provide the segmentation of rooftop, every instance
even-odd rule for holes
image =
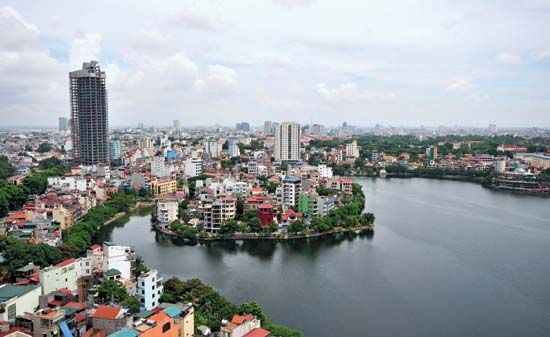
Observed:
[[[21,286],[17,286],[9,284],[5,284],[7,285],[0,286],[0,302],[4,302],[8,301],[13,298],[22,296],[31,291],[32,291],[38,287],[39,286],[31,285]]]

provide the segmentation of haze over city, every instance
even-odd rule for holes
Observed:
[[[268,0],[262,1],[164,1],[153,6],[147,0],[121,4],[107,1],[65,2],[2,1],[0,6],[0,76],[0,94],[2,126],[55,126],[58,116],[69,116],[68,72],[81,68],[83,61],[98,60],[107,75],[110,125],[169,125],[173,119],[180,119],[183,125],[232,125],[242,119],[259,126],[265,120],[294,120],[300,122],[339,125],[345,120],[352,125],[463,125],[486,126],[490,123],[508,126],[550,126],[550,43],[550,2],[541,0],[525,1],[376,1]]]

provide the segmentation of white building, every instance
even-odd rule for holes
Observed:
[[[231,157],[236,157],[240,156],[240,150],[238,146],[237,140],[233,139],[229,139],[228,142],[228,155]]]
[[[133,249],[129,246],[124,246],[114,245],[110,242],[103,242],[103,250],[106,262],[106,270],[113,269],[119,270],[123,279],[127,280],[131,278],[131,273],[132,263],[135,259],[135,255]]]
[[[23,314],[26,312],[34,312],[39,303],[39,297],[41,294],[41,287],[33,285],[21,286],[17,286],[9,284],[0,285],[0,305],[4,310],[0,314],[0,321],[14,321],[17,315]]]
[[[210,140],[205,140],[204,144],[205,150],[212,158],[219,158],[221,154],[224,145],[217,140],[208,139]]]
[[[297,206],[299,194],[302,192],[302,186],[301,179],[294,177],[286,176],[282,181],[282,186],[278,187],[276,192],[277,196],[277,200],[280,205],[285,208],[288,208]]]
[[[151,163],[151,174],[156,177],[159,178],[166,177],[170,175],[170,173],[165,161],[165,157],[163,156],[156,156],[152,158]]]
[[[301,131],[300,124],[292,122],[284,122],[276,128],[275,135],[275,150],[274,152],[275,160],[280,161],[300,161],[300,144]]]
[[[495,161],[495,171],[500,173],[505,172],[506,168],[506,160],[504,159],[500,159]]]
[[[191,177],[195,177],[201,175],[203,171],[203,163],[202,159],[192,158],[188,158],[185,163],[185,175]]]
[[[61,262],[56,265],[45,268],[40,271],[40,282],[42,294],[46,294],[59,289],[66,288],[72,291],[76,291],[78,287],[77,280],[78,280],[77,267],[79,263],[76,259],[72,258]]]
[[[141,305],[146,310],[152,310],[160,304],[160,298],[162,294],[163,290],[162,279],[156,270],[152,270],[142,274],[138,277],[137,282],[137,287],[136,296]]]
[[[163,224],[168,224],[173,221],[178,219],[178,203],[176,199],[157,199],[156,206],[156,211],[158,223],[159,222]]]
[[[351,143],[347,144],[346,145],[346,157],[349,158],[354,158],[354,159],[359,157],[359,149],[358,149],[356,140],[353,140]]]
[[[317,166],[317,168],[319,175],[320,178],[331,178],[333,177],[333,173],[332,168],[327,166],[328,165],[321,164]]]
[[[236,212],[236,200],[234,197],[226,196],[214,200],[211,204],[207,204],[203,207],[204,221],[204,225],[205,229],[209,231],[214,232],[220,229],[221,225],[227,221],[235,218]]]
[[[250,175],[257,176],[259,173],[259,165],[257,161],[254,161],[252,160],[247,163],[248,174]]]

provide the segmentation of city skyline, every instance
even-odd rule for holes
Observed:
[[[236,1],[229,5],[216,2],[168,2],[151,9],[145,1],[120,4],[113,8],[101,3],[40,6],[28,1],[4,1],[0,9],[0,25],[12,34],[0,37],[0,50],[5,61],[0,66],[5,81],[1,88],[3,126],[28,125],[29,120],[39,126],[55,125],[55,119],[69,116],[69,99],[66,74],[92,59],[97,59],[109,78],[110,119],[113,126],[133,125],[137,123],[169,125],[176,118],[183,125],[211,125],[213,121],[226,126],[242,120],[258,126],[266,120],[291,120],[337,126],[343,119],[354,125],[469,125],[482,127],[491,124],[526,127],[550,125],[550,94],[547,83],[550,78],[550,47],[545,39],[549,32],[550,4],[544,1],[506,2],[493,1],[427,4],[423,2],[347,2],[337,5],[329,1],[313,0],[274,0],[259,2]],[[101,25],[83,25],[99,14],[103,17]],[[67,13],[81,12],[79,18]]]

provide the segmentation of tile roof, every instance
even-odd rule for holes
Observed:
[[[121,308],[120,307],[100,306],[96,309],[96,310],[93,316],[94,318],[105,319],[113,320],[117,319],[118,316],[121,310]]]
[[[56,267],[64,267],[76,261],[76,259],[72,258],[68,258],[70,259],[67,259],[58,263],[57,265],[56,263]]]
[[[138,336],[138,332],[130,328],[124,328],[112,334],[108,335],[108,337],[136,337]]]
[[[270,331],[266,330],[262,328],[255,328],[245,335],[243,336],[246,337],[266,337],[270,335],[271,334]]]

